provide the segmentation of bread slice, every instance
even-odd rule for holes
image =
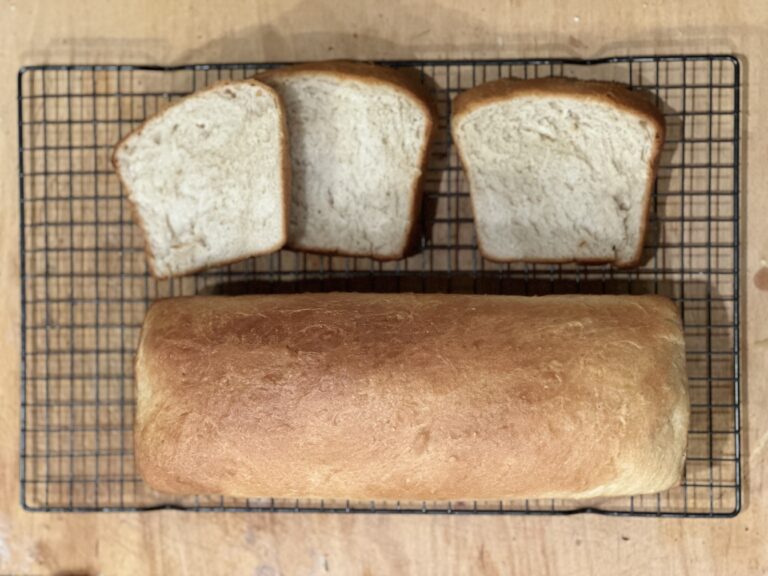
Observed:
[[[403,258],[415,238],[421,201],[420,182],[425,170],[429,143],[435,123],[434,109],[418,78],[392,68],[353,62],[331,62],[292,66],[267,72],[257,77],[277,91],[285,102],[292,158],[292,186],[288,246],[295,249],[314,252],[370,257],[385,260]]]
[[[485,84],[460,94],[453,102],[452,135],[468,178],[480,250],[484,257],[496,261],[612,263],[622,267],[637,265],[641,256],[656,168],[664,139],[665,127],[662,113],[642,96],[619,84],[558,79],[517,80],[505,79]]]
[[[185,98],[147,121],[118,144],[113,155],[113,163],[123,183],[137,220],[144,233],[151,272],[161,278],[189,273],[281,249],[287,237],[287,204],[289,188],[289,167],[286,124],[280,99],[272,89],[254,80],[219,83]]]

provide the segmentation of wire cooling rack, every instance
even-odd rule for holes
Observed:
[[[64,511],[157,509],[461,513],[570,513],[580,511],[635,515],[728,516],[740,511],[739,322],[739,62],[731,56],[616,57],[594,61],[528,60],[390,62],[386,64],[417,68],[436,96],[440,112],[439,135],[432,150],[425,192],[420,252],[406,260],[383,264],[362,258],[316,256],[284,251],[181,279],[157,281],[148,275],[140,231],[129,217],[130,212],[109,161],[113,145],[145,119],[177,99],[219,79],[243,78],[273,64],[204,65],[167,68],[128,66],[42,66],[21,69],[18,78],[21,238],[22,334],[21,504],[29,510]],[[660,495],[590,501],[390,502],[246,500],[216,497],[171,498],[152,491],[140,479],[134,464],[132,433],[135,408],[133,361],[143,315],[153,298],[188,294],[324,291],[328,290],[504,293],[509,294],[590,293],[663,293],[678,302],[684,319],[692,411],[684,484]],[[666,115],[668,131],[653,199],[652,221],[641,268],[619,271],[608,266],[494,264],[479,257],[465,179],[447,130],[451,100],[460,91],[498,77],[561,76],[619,81],[651,94]]]

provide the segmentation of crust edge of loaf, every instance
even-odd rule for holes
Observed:
[[[409,226],[401,247],[391,254],[377,254],[329,249],[303,244],[287,238],[285,246],[291,250],[329,256],[365,257],[380,261],[395,261],[405,258],[415,251],[419,234],[420,215],[422,204],[424,179],[426,175],[430,149],[435,137],[438,118],[436,103],[428,90],[417,78],[418,72],[410,68],[394,68],[362,61],[346,60],[330,60],[291,65],[268,70],[258,74],[253,78],[266,82],[271,78],[310,73],[334,76],[338,78],[385,86],[402,92],[421,108],[427,122],[425,136],[419,156],[420,174],[412,187]]]
[[[230,265],[253,257],[272,253],[282,248],[287,243],[290,201],[291,171],[287,124],[283,103],[278,93],[268,85],[252,78],[238,80],[222,80],[187,95],[163,110],[147,118],[136,128],[119,140],[112,150],[110,161],[124,191],[124,195],[128,202],[131,218],[141,231],[144,251],[151,275],[158,280],[191,275],[211,268]],[[151,249],[148,232],[139,213],[138,206],[133,197],[133,190],[123,176],[118,155],[128,141],[140,135],[149,124],[161,120],[167,111],[187,100],[192,99],[204,93],[224,87],[239,84],[248,84],[259,88],[272,97],[277,105],[280,126],[281,168],[283,218],[281,239],[269,248],[238,257],[192,268],[180,273],[160,274],[157,269],[154,255]]]
[[[464,117],[481,106],[526,95],[543,96],[554,95],[577,96],[614,105],[627,112],[642,116],[655,127],[656,133],[649,163],[648,182],[644,195],[639,241],[632,257],[626,260],[599,258],[554,258],[550,259],[508,258],[499,258],[485,250],[478,235],[478,247],[483,257],[493,262],[508,263],[562,264],[572,263],[592,265],[611,264],[619,268],[634,268],[641,263],[647,231],[652,195],[661,154],[666,135],[666,124],[662,112],[642,96],[621,83],[560,78],[518,79],[513,78],[505,78],[485,83],[460,93],[454,98],[450,124],[451,134],[472,193],[474,186],[469,177],[468,163],[456,134],[456,124]],[[475,204],[471,201],[473,213]]]

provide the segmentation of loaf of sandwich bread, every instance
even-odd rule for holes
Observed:
[[[357,500],[473,500],[527,498],[584,498],[655,493],[679,483],[684,462],[689,415],[683,336],[678,312],[672,302],[657,296],[560,296],[538,297],[338,293],[232,297],[190,297],[161,300],[151,306],[143,328],[136,364],[137,400],[134,455],[142,477],[157,491],[175,494],[215,494],[250,497],[353,499]]]

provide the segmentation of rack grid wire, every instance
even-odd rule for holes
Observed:
[[[597,513],[687,517],[736,515],[741,503],[739,356],[739,215],[740,65],[733,56],[690,56],[625,57],[585,61],[570,60],[414,61],[383,64],[418,69],[437,100],[440,119],[425,181],[420,251],[406,260],[384,263],[362,258],[320,256],[283,251],[184,278],[156,281],[147,272],[142,239],[109,161],[115,143],[149,117],[185,95],[218,80],[243,78],[278,64],[191,65],[171,68],[132,66],[38,66],[21,69],[18,76],[20,219],[22,313],[21,500],[26,509],[49,511],[146,510],[168,507],[189,510],[558,514],[588,511]],[[133,359],[144,314],[152,299],[179,295],[327,291],[331,290],[441,292],[541,295],[555,293],[663,294],[676,300],[684,319],[692,414],[684,483],[664,494],[588,501],[555,500],[451,502],[376,502],[170,497],[155,493],[143,483],[135,468],[132,433],[135,407]],[[661,108],[667,120],[667,138],[659,167],[643,261],[638,269],[620,270],[608,266],[495,264],[478,255],[468,190],[448,129],[452,97],[462,90],[501,77],[533,78],[553,76],[619,81],[649,94]]]

